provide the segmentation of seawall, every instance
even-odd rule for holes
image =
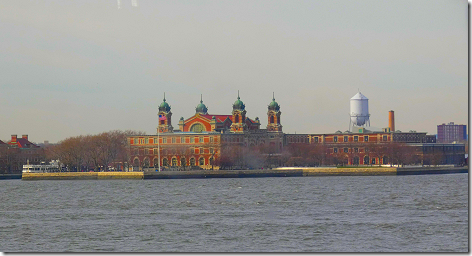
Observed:
[[[273,170],[201,170],[189,171],[175,172],[169,171],[155,172],[144,172],[144,179],[187,179],[210,178],[246,178],[269,177],[299,177],[303,176],[303,171],[299,169],[292,170],[277,171]]]
[[[0,174],[0,180],[7,179],[20,179],[22,178],[22,174],[21,173],[19,174]]]
[[[73,172],[51,173],[23,173],[22,180],[89,180],[112,179],[194,179],[217,178],[247,178],[270,177],[292,177],[315,176],[351,176],[406,175],[440,174],[461,173],[468,173],[468,167],[423,167],[407,168],[385,167],[353,168],[337,168],[333,167],[319,168],[279,168],[264,170],[205,170],[183,171],[167,171],[157,172],[153,171],[137,172]],[[17,176],[10,178],[18,178],[22,176]]]
[[[22,180],[89,180],[112,179],[143,179],[143,172],[62,172],[58,173],[22,173]]]
[[[144,179],[191,179],[214,178],[246,178],[269,177],[292,177],[315,176],[365,176],[410,175],[435,174],[468,173],[468,167],[448,167],[444,168],[438,167],[429,167],[407,168],[385,167],[353,168],[340,168],[329,167],[325,168],[278,168],[267,170],[203,170],[179,172],[164,171],[160,172],[151,171],[147,172],[144,172]]]
[[[190,178],[194,179],[203,178],[245,178],[268,177],[292,177],[315,176],[345,176],[380,175],[397,175],[396,168],[292,168],[288,169],[284,168],[274,168],[276,169],[264,170],[203,170],[180,172],[173,172],[167,171],[157,172],[144,172],[144,179],[177,179]]]
[[[397,173],[397,175],[417,175],[436,174],[442,174],[463,173],[468,173],[468,167],[466,166],[464,167],[428,167],[406,168],[398,168]]]
[[[397,175],[397,168],[385,167],[380,167],[378,168],[321,168],[303,169],[303,176],[365,176],[386,175]]]

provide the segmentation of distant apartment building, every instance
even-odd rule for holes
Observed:
[[[466,135],[467,134],[466,129],[466,125],[458,125],[453,123],[455,122],[451,122],[447,124],[443,123],[442,125],[438,125],[437,128],[437,142],[440,143],[451,143],[455,141],[458,142],[462,142],[467,140]]]

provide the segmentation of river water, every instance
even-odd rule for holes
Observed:
[[[317,177],[219,179],[133,180],[92,180],[36,181],[6,180],[0,181],[0,251],[7,252],[452,252],[468,252],[468,174],[449,174],[444,175],[396,176],[351,176]]]

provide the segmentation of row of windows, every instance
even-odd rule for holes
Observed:
[[[243,142],[243,138],[237,137],[224,137],[223,140],[225,142]]]
[[[156,149],[143,149],[140,151],[139,149],[135,149],[134,152],[135,155],[138,155],[140,152],[142,156],[146,150],[147,151],[149,155],[158,155],[158,149],[154,148]],[[186,153],[184,152],[177,152],[180,150],[174,149],[161,149],[162,155],[171,154]],[[190,154],[203,154],[204,152],[204,148],[202,147],[198,148],[190,148],[188,149]],[[209,153],[211,154],[215,153],[215,152],[214,148],[209,148]]]
[[[338,140],[338,136],[334,136],[333,139],[334,142],[347,142],[349,141],[349,137],[347,136],[342,136],[342,140]],[[360,137],[363,137],[361,136],[353,136],[353,141],[355,142],[359,142]],[[364,142],[368,142],[369,141],[369,137],[370,136],[366,135],[364,137],[363,135]],[[383,135],[382,137],[382,141],[388,141],[388,137],[387,135]],[[318,137],[314,137],[314,142],[318,142]]]
[[[194,157],[190,158],[188,165],[187,162],[185,158],[183,156],[180,160],[180,162],[178,165],[178,161],[176,157],[173,157],[170,162],[167,158],[162,158],[162,166],[185,166],[189,165],[192,166],[196,166],[196,160]],[[146,167],[151,167],[149,158],[145,158],[143,162],[143,166]],[[205,165],[205,159],[201,156],[198,160],[198,165],[202,166]],[[139,160],[135,158],[133,165],[135,166],[139,166]],[[159,163],[158,162],[157,158],[153,160],[154,162],[154,167],[156,167],[157,168]],[[209,160],[209,164],[212,165],[214,164],[214,159],[212,156]]]
[[[292,143],[309,143],[309,138],[298,137],[289,137],[289,142]],[[349,142],[349,136],[334,136],[333,139],[334,142]],[[322,141],[321,138],[322,137],[313,137],[313,138],[312,142],[317,143]],[[359,142],[359,137],[363,137],[361,136],[353,136],[353,141],[355,142]],[[369,140],[369,136],[365,134],[363,142],[368,142]],[[388,137],[387,135],[383,135],[382,138],[383,141],[388,141]]]
[[[347,148],[343,148],[343,152],[346,153],[350,152],[349,151],[349,149]],[[353,152],[357,153],[359,152],[359,148],[353,148]],[[338,148],[333,148],[333,152],[336,153],[338,153]],[[366,152],[368,152],[368,149],[366,148],[363,150]]]
[[[288,139],[290,143],[309,143],[309,138],[303,137],[289,137]]]
[[[156,137],[151,139],[153,139],[154,140],[149,140],[149,138],[134,138],[133,141],[134,144],[147,144],[152,143],[157,144],[158,138]],[[168,143],[176,144],[177,143],[181,143],[183,142],[183,138],[177,137],[178,138],[174,137],[169,138],[165,137],[162,137],[162,142],[163,144]],[[185,137],[185,141],[189,141],[186,143],[203,143],[204,141],[203,137]],[[216,137],[209,137],[209,142],[212,143],[218,140]]]

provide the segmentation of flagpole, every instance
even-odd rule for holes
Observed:
[[[158,130],[157,128],[158,132],[158,169],[159,173],[161,170],[160,161],[161,161],[160,156],[160,138],[159,133],[160,135],[159,131],[160,129],[159,125],[160,127],[160,121],[159,119],[158,126]]]

